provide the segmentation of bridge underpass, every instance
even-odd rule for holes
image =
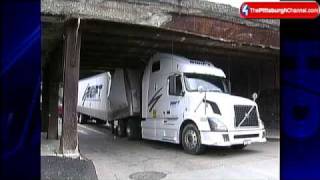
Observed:
[[[79,18],[62,19],[58,18],[43,17],[43,78],[42,105],[43,131],[48,131],[48,138],[58,138],[58,100],[57,93],[60,85],[64,88],[63,109],[63,120],[60,150],[63,154],[78,154],[77,119],[76,114],[78,79],[102,72],[109,71],[115,68],[135,68],[143,70],[144,66],[152,55],[157,52],[173,53],[194,59],[211,61],[215,65],[223,69],[232,83],[232,94],[251,98],[252,92],[259,92],[266,99],[259,103],[261,113],[267,128],[278,128],[279,120],[279,99],[270,94],[279,94],[279,49],[276,35],[266,38],[271,33],[265,30],[261,31],[256,30],[252,32],[269,40],[265,41],[254,42],[253,38],[243,32],[231,31],[223,33],[216,31],[214,27],[207,28],[207,22],[194,18],[193,24],[191,25],[187,18],[177,22],[183,22],[179,30],[177,24],[168,24],[164,27],[158,27],[93,19]],[[191,30],[187,28],[196,23],[196,28]],[[240,24],[238,29],[244,28]],[[255,29],[256,27],[249,27]]]

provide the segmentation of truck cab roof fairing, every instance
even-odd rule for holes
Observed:
[[[151,65],[155,62],[160,60],[162,62],[161,66],[165,69],[161,71],[165,74],[167,74],[173,72],[194,73],[212,75],[225,78],[226,76],[222,69],[215,67],[211,62],[198,60],[190,59],[181,56],[165,53],[156,53],[151,59],[149,63],[149,65]]]

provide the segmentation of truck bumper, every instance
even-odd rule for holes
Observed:
[[[201,143],[205,145],[214,146],[229,146],[242,144],[247,145],[253,143],[261,142],[266,142],[266,133],[264,129],[261,129],[257,130],[248,130],[234,131],[222,132],[202,131],[200,132],[201,138]]]

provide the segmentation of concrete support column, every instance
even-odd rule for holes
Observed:
[[[80,57],[81,35],[81,31],[79,31],[80,21],[79,19],[74,19],[66,22],[65,27],[63,56],[64,64],[64,71],[63,84],[64,88],[63,113],[62,136],[60,142],[60,152],[66,156],[79,157],[78,145],[77,122],[77,111],[76,113],[77,105],[77,101],[78,83],[79,77]]]
[[[47,138],[50,139],[58,139],[58,108],[59,90],[59,83],[52,83],[50,84],[49,95],[49,103],[48,126]]]

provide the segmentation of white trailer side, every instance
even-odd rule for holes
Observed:
[[[88,78],[82,79],[79,82],[78,87],[79,85],[78,92],[78,97],[77,112],[80,114],[95,118],[101,120],[107,121],[108,119],[108,115],[109,105],[108,98],[110,90],[111,80],[111,76],[109,72],[105,72]]]

